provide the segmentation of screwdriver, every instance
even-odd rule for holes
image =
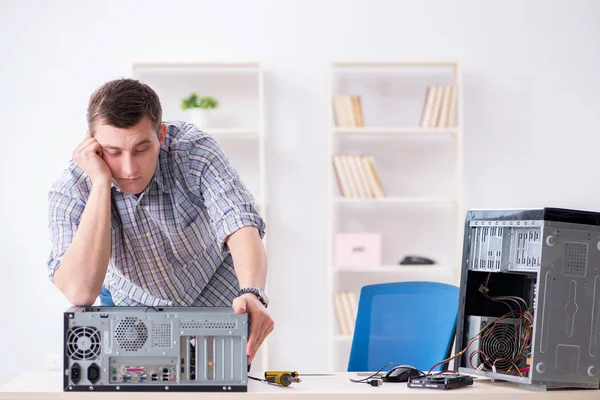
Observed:
[[[270,383],[274,383],[286,387],[295,382],[297,383],[302,381],[296,376],[294,377],[287,373],[279,373],[267,375],[265,372],[265,380]]]
[[[265,377],[264,382],[275,384],[286,387],[290,385],[295,382],[301,382],[298,371],[265,371]],[[331,376],[334,374],[301,374],[304,376]],[[257,380],[261,380],[250,376],[248,377]]]
[[[286,374],[292,377],[296,378],[300,376],[300,374],[296,371],[265,371],[265,379],[275,376],[283,374]],[[333,374],[302,374],[302,376],[333,376]]]

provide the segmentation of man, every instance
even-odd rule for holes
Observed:
[[[88,132],[74,151],[68,167],[49,192],[49,220],[52,248],[48,263],[50,279],[72,304],[91,305],[102,291],[102,298],[121,306],[232,306],[236,313],[247,312],[251,325],[247,351],[249,364],[266,337],[273,329],[273,322],[267,311],[268,299],[264,291],[266,280],[266,254],[261,240],[266,226],[253,205],[253,199],[215,140],[186,122],[163,122],[159,98],[150,87],[133,79],[119,79],[104,84],[91,96],[87,112]]]

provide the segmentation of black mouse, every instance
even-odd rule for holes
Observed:
[[[421,371],[415,368],[407,366],[398,366],[391,369],[384,375],[380,378],[385,382],[408,382],[409,378],[418,376],[422,375]]]
[[[424,257],[420,256],[408,255],[410,256],[406,256],[400,261],[400,265],[431,265],[435,264],[435,261],[429,258]]]

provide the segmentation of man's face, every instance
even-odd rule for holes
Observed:
[[[96,123],[94,137],[103,149],[103,158],[111,171],[113,181],[122,192],[138,195],[147,187],[154,174],[156,167],[161,145],[164,140],[166,132],[166,126],[161,124],[160,137],[155,130],[149,118],[145,116],[136,126],[128,128],[119,128],[103,124],[103,120]]]

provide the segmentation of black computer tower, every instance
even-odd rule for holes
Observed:
[[[465,219],[459,305],[455,348],[454,369],[460,372],[515,382],[541,389],[563,387],[599,389],[600,372],[600,213],[552,208],[507,210],[469,210]]]

